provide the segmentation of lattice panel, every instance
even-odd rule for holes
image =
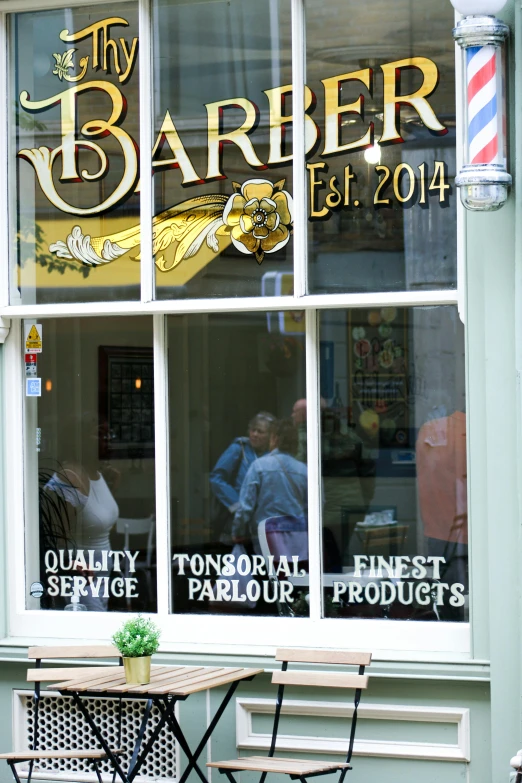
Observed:
[[[95,749],[99,748],[83,716],[72,702],[72,698],[51,694],[42,694],[39,712],[39,735],[38,746],[39,750],[54,749]],[[164,727],[136,780],[176,779],[176,742],[168,728]],[[122,701],[122,728],[120,745],[126,752],[120,757],[122,765],[125,769],[130,761],[135,739],[138,733],[146,702],[142,700],[126,699]],[[88,698],[87,702],[90,713],[111,747],[118,748],[118,734],[117,730],[119,703],[117,699],[104,699]],[[52,769],[54,778],[82,780],[95,780],[93,769],[85,760],[52,760],[39,762],[37,773],[45,773],[46,779]],[[31,748],[34,728],[34,702],[32,696],[22,694],[21,701],[23,716],[23,747]],[[158,722],[160,713],[153,707],[142,744],[143,748]],[[106,761],[99,765],[105,779],[112,779],[110,763]]]

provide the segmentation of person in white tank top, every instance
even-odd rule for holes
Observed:
[[[71,542],[76,550],[94,550],[95,560],[99,560],[103,551],[109,552],[111,548],[110,539],[110,532],[119,516],[118,506],[104,477],[98,470],[89,471],[82,466],[72,465],[64,468],[63,473],[54,473],[45,486],[45,490],[55,492],[67,503]],[[108,611],[108,597],[93,596],[87,586],[88,595],[80,597],[81,603],[91,611]],[[96,577],[110,576],[112,568],[111,558],[108,558],[108,571],[96,571]]]

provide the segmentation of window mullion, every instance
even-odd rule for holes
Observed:
[[[24,440],[21,436],[24,425],[23,407],[24,399],[22,392],[23,388],[21,344],[22,322],[14,321],[11,326],[10,332],[4,347],[4,391],[6,399],[10,400],[9,410],[3,409],[2,423],[4,440],[5,490],[4,512],[6,520],[17,520],[18,524],[7,524],[7,537],[6,541],[7,551],[13,554],[9,574],[10,595],[15,597],[10,606],[11,611],[15,613],[25,609],[25,533],[25,525],[21,522],[24,518]]]
[[[458,310],[461,321],[465,324],[466,294],[466,232],[465,209],[460,199],[456,200],[457,249],[457,284]],[[457,135],[456,154],[456,172],[461,171],[463,163],[463,153],[466,142],[466,127],[464,117],[463,72],[463,62],[460,48],[455,46],[455,81],[456,103],[456,131]],[[455,13],[455,23],[461,18],[459,14]]]
[[[169,611],[171,590],[170,589],[170,543],[169,539],[170,521],[170,501],[169,484],[170,480],[169,459],[169,431],[168,386],[166,317],[162,315],[155,315],[153,320],[154,324],[154,373],[155,453],[156,509],[157,592],[157,610],[159,615],[167,615]]]
[[[293,91],[292,95],[293,109],[293,189],[294,211],[293,221],[294,231],[294,295],[298,297],[306,296],[307,290],[307,195],[305,171],[305,128],[304,105],[305,77],[305,25],[304,0],[292,0],[292,77]]]
[[[7,19],[6,14],[0,13],[0,50],[3,54],[0,58],[0,104],[3,108],[2,115],[2,131],[0,135],[0,174],[2,185],[0,189],[0,235],[2,239],[2,250],[0,262],[0,305],[5,306],[9,305],[10,280],[9,257],[9,239],[8,196],[8,131],[7,124],[8,92],[7,55],[7,33],[6,29]]]
[[[317,320],[317,311],[309,310],[306,314],[306,388],[307,410],[307,456],[308,478],[308,527],[309,549],[309,597],[310,619],[319,620],[322,615],[321,556],[322,549],[321,490],[320,431],[319,404],[320,395],[319,388],[318,327]]]
[[[149,302],[154,299],[155,291],[155,283],[153,253],[152,218],[153,214],[152,151],[153,96],[152,87],[152,69],[151,0],[139,0],[139,85],[140,151],[140,217],[141,245],[140,249],[141,259],[141,302]]]

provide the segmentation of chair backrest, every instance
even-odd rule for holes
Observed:
[[[29,647],[28,652],[28,658],[39,661],[48,659],[95,658],[106,659],[104,658],[120,657],[120,653],[116,647],[112,645],[73,645],[69,646],[39,646]]]
[[[152,550],[154,545],[155,527],[155,515],[151,514],[149,517],[141,518],[118,518],[116,522],[116,531],[124,536],[124,547],[127,551],[130,547],[130,536],[137,535],[143,535],[147,534],[147,544],[146,565],[150,568],[152,561]],[[127,569],[126,574],[127,576],[129,565],[127,561],[126,566]]]
[[[357,719],[357,713],[362,691],[368,687],[368,677],[365,673],[365,669],[371,662],[371,653],[321,649],[277,649],[275,658],[282,663],[281,670],[273,671],[272,682],[279,686],[278,690],[272,737],[269,756],[273,756],[276,746],[278,726],[282,707],[285,686],[304,686],[353,689],[355,691],[349,743],[345,762],[349,763],[352,757]],[[298,669],[289,671],[287,666],[292,663],[300,663],[350,666],[357,667],[357,672],[308,670]],[[339,780],[344,780],[343,772]]]
[[[293,557],[297,557],[299,563],[308,562],[308,526],[304,518],[287,515],[272,517],[263,520],[258,526],[258,534],[261,551],[266,560],[270,555],[274,558],[274,562],[278,564],[282,556],[286,557],[291,564]]]
[[[41,668],[42,661],[53,659],[70,659],[77,658],[102,659],[121,658],[121,654],[114,645],[75,645],[73,646],[49,646],[29,647],[28,652],[28,658],[36,661],[36,668],[30,668],[27,672],[27,681],[36,683],[56,681],[85,673],[85,667]],[[106,671],[111,671],[113,667],[106,667],[99,665],[100,675]]]
[[[118,518],[116,522],[116,531],[121,534],[138,535],[148,534],[150,532],[150,528],[155,518],[152,515],[144,518]]]

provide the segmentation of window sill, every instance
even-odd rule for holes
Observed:
[[[372,665],[368,673],[372,678],[389,679],[490,682],[490,668],[489,661],[483,660],[460,659],[457,655],[443,657],[439,655],[429,657],[424,653],[400,654],[396,651],[379,651],[373,658]],[[237,665],[239,658],[244,665],[266,668],[267,673],[278,667],[273,658],[276,649],[266,649],[266,654],[255,652],[250,648],[236,646],[233,653],[223,645],[198,645],[191,646],[165,643],[155,657],[155,661],[160,664],[171,664],[180,661],[186,664],[199,663],[208,664],[210,658],[213,665]],[[37,645],[70,644],[79,644],[79,639],[6,637],[0,640],[0,662],[18,664],[27,662],[27,651],[29,646]],[[107,639],[97,640],[92,639],[92,643],[107,643]]]

